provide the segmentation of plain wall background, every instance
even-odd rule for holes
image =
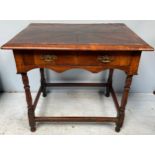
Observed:
[[[25,21],[19,20],[21,21],[0,21],[0,46],[5,43],[13,37],[30,23],[32,22],[59,23],[108,23],[112,22],[114,23],[118,22],[120,23],[124,23],[128,26],[134,31],[148,43],[154,47],[155,47],[155,21]],[[134,76],[132,85],[131,92],[144,93],[152,93],[155,88],[155,52],[143,52],[140,63],[139,70],[139,76]],[[23,86],[21,80],[21,76],[16,74],[16,68],[12,52],[5,50],[0,50],[0,91],[14,92],[15,91],[23,91]],[[67,71],[63,73],[55,73],[54,71],[50,71],[46,70],[47,77],[48,81],[55,82],[102,82],[107,76],[107,71],[98,73],[97,74],[93,74],[87,71],[81,70],[73,70]],[[117,92],[121,92],[124,85],[125,74],[122,71],[116,70],[114,74],[114,86]],[[31,88],[32,91],[37,91],[39,84],[40,78],[38,68],[29,72],[29,76]]]

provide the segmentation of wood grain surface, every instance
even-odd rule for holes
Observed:
[[[12,39],[9,42],[2,46],[3,49],[24,49],[55,50],[90,50],[94,51],[99,50],[106,50],[110,51],[112,50],[114,51],[119,50],[119,51],[123,50],[129,51],[127,50],[138,51],[144,51],[142,50],[149,51],[154,49],[144,41],[125,25],[123,24],[42,24],[44,23],[40,24],[36,23],[38,24],[30,24],[28,27],[18,34]]]

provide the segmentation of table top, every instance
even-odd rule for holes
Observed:
[[[124,51],[151,51],[154,49],[144,41],[131,30],[124,24],[68,24],[50,24],[38,23],[34,23],[32,24],[31,24],[12,39],[1,47],[4,49],[32,49],[45,50],[90,50],[95,51],[99,50],[116,51],[120,50]]]

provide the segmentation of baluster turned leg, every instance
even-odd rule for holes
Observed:
[[[43,97],[46,97],[47,95],[46,88],[46,84],[45,86],[46,82],[44,73],[44,69],[40,68],[41,81],[41,85],[42,89]]]
[[[125,84],[124,91],[121,102],[121,105],[119,109],[118,116],[118,123],[117,121],[115,131],[118,132],[119,132],[121,127],[122,127],[124,120],[125,114],[125,110],[127,102],[129,92],[132,80],[133,75],[127,75],[126,81]]]
[[[24,86],[26,98],[28,109],[28,114],[29,124],[31,128],[31,130],[33,133],[36,129],[35,122],[35,117],[33,105],[32,100],[30,89],[29,82],[28,78],[27,73],[22,73],[21,76],[22,74],[22,79]]]
[[[110,69],[109,71],[109,75],[107,83],[108,83],[108,86],[106,88],[106,92],[105,96],[108,97],[110,96],[110,92],[112,85],[112,80],[114,69]]]

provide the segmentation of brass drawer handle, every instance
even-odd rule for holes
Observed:
[[[54,62],[57,58],[57,56],[55,55],[41,55],[41,59],[46,62]]]
[[[113,58],[110,57],[106,55],[107,56],[100,56],[96,59],[99,59],[97,60],[103,63],[109,63],[113,61]]]

